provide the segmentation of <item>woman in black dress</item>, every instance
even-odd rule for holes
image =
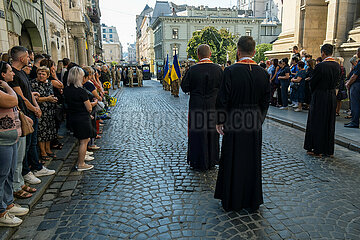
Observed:
[[[54,95],[53,86],[50,80],[48,79],[50,75],[50,71],[47,67],[43,66],[37,69],[37,78],[31,80],[32,91],[40,93],[40,96],[36,98],[42,112],[42,116],[39,120],[38,131],[38,142],[40,150],[41,158],[44,162],[50,160],[50,157],[56,158],[55,154],[51,151],[50,146],[50,141],[56,138],[55,115],[55,103],[57,102],[57,98]]]
[[[90,170],[94,167],[93,165],[85,164],[84,160],[85,158],[88,142],[93,134],[93,129],[91,123],[91,119],[90,114],[92,110],[92,107],[90,102],[86,90],[82,86],[83,79],[85,74],[83,70],[79,67],[74,67],[69,70],[67,86],[64,90],[64,95],[69,124],[74,132],[74,136],[79,139],[80,145],[79,143],[78,158],[77,167],[78,171]]]

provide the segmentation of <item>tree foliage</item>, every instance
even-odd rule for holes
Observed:
[[[227,55],[234,47],[236,48],[235,40],[235,36],[225,29],[218,30],[214,27],[209,26],[199,31],[194,32],[192,37],[189,41],[187,47],[187,51],[188,57],[199,60],[197,56],[197,47],[202,44],[207,44],[210,46],[212,53],[211,60],[216,63],[223,64],[227,61]]]
[[[256,46],[256,52],[254,58],[252,59],[258,63],[261,61],[265,61],[269,59],[265,56],[265,52],[267,51],[271,51],[272,49],[272,44],[268,44],[264,43]]]

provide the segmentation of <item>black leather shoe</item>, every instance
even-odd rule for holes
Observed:
[[[355,125],[348,123],[350,124],[345,124],[344,127],[351,128],[358,128],[360,127]]]

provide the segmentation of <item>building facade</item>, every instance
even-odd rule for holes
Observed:
[[[110,26],[110,27],[105,24],[101,24],[102,44],[104,52],[104,58],[105,62],[109,63],[113,62],[120,63],[120,62],[123,58],[123,50],[121,42],[120,43],[119,38],[116,27]]]
[[[13,0],[11,1],[0,1],[0,52],[7,52],[9,48],[17,45],[21,45],[38,53],[49,53],[54,61],[67,57],[81,65],[90,65],[94,62],[95,46],[93,21],[100,21],[100,10],[94,19],[92,5],[99,6],[99,0],[73,0],[69,1],[53,0],[44,0],[40,1],[30,0]],[[91,12],[92,18],[88,17]]]
[[[101,25],[102,33],[102,40],[106,42],[120,42],[116,27],[110,26],[110,27],[104,24]]]
[[[277,28],[274,24],[274,30],[268,32],[268,36],[262,34],[262,26],[263,18],[245,17],[238,17],[238,9],[229,9],[201,7],[194,7],[188,6],[185,11],[178,12],[170,15],[157,17],[153,22],[151,26],[154,32],[154,42],[155,60],[156,64],[162,64],[168,53],[171,60],[176,50],[180,61],[187,60],[187,45],[192,36],[193,32],[200,31],[205,27],[209,26],[213,26],[218,29],[226,29],[230,32],[238,36],[243,36],[245,35],[252,36],[257,43],[268,43],[271,41],[275,40],[280,32],[280,28]]]
[[[238,0],[237,6],[239,10],[239,15],[244,15],[250,17],[256,17],[265,18],[267,22],[268,21],[279,22],[281,21],[282,9],[282,1],[280,0]]]
[[[106,63],[110,64],[114,62],[115,62],[118,64],[120,63],[123,57],[122,50],[122,48],[120,42],[103,42],[102,47],[103,45],[103,59]]]
[[[266,53],[270,57],[290,57],[292,47],[296,45],[301,49],[304,49],[314,57],[320,56],[320,47],[325,43],[329,43],[335,45],[335,56],[342,56],[345,60],[345,65],[348,70],[349,65],[348,61],[350,57],[354,55],[358,47],[360,47],[360,1],[354,0],[284,0],[283,10],[282,31],[277,41],[273,45],[273,50]]]
[[[137,63],[136,56],[136,43],[132,43],[134,44],[129,44],[128,49],[127,62],[130,64],[135,64]]]
[[[137,43],[138,49],[136,52],[137,58],[137,62],[140,64],[149,64],[150,66],[150,72],[154,74],[155,67],[154,62],[155,64],[154,40],[154,34],[153,30],[150,26],[150,17],[146,16],[143,20],[141,27],[141,34],[138,42]]]

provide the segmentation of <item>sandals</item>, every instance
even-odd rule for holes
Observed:
[[[54,159],[56,159],[56,157],[55,153],[47,153],[47,155]]]
[[[13,193],[13,196],[16,198],[20,199],[24,199],[32,197],[32,194],[28,192],[23,190],[19,190],[19,191]]]
[[[47,156],[41,156],[41,161],[42,159],[41,163],[44,164],[45,164],[45,162],[52,160],[52,158],[46,155]]]
[[[56,144],[51,147],[53,149],[60,150],[64,147],[63,146],[62,144]]]
[[[34,193],[38,190],[35,188],[33,188],[29,186],[25,185],[24,185],[21,187],[22,189],[23,190],[30,193]]]
[[[352,119],[352,116],[350,115],[343,117],[346,119]]]

